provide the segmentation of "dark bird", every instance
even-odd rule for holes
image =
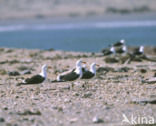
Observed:
[[[116,53],[123,54],[121,53],[126,53],[127,51],[127,47],[125,45],[120,48],[116,48],[115,52],[116,50]]]
[[[46,80],[47,76],[47,65],[46,64],[42,66],[41,73],[33,76],[30,78],[26,78],[28,79],[23,80],[23,82],[18,84],[18,85],[22,85],[23,83],[23,85],[28,84],[38,84],[42,83]],[[49,68],[50,68],[50,67],[49,66]]]
[[[120,39],[122,40],[116,42],[116,43],[113,44],[114,47],[123,46],[125,44],[125,40],[124,39]]]
[[[134,55],[140,55],[144,54],[144,46],[140,46],[140,47],[134,49],[133,54]]]
[[[63,73],[57,76],[57,82],[68,81],[73,81],[77,79],[82,77],[83,73],[82,72],[82,68],[81,64],[86,62],[82,62],[81,60],[78,60],[76,63],[76,68],[73,69],[69,71]],[[54,80],[53,82],[55,82]]]
[[[92,63],[90,66],[90,70],[89,70],[84,67],[82,69],[83,74],[81,78],[82,79],[89,79],[95,76],[96,74],[96,64],[98,66],[100,66],[95,63]]]
[[[103,49],[102,52],[104,56],[111,55],[111,54],[115,54],[115,49],[116,48],[112,47],[108,49]]]

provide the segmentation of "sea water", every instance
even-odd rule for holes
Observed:
[[[45,21],[37,22],[33,21],[28,23],[24,21],[25,22],[21,22],[11,23],[13,22],[5,23],[0,23],[0,47],[26,48],[31,49],[37,48],[40,49],[48,49],[52,48],[57,50],[74,51],[93,52],[97,52],[104,48],[121,39],[125,39],[127,45],[132,46],[146,45],[151,46],[156,46],[156,19],[132,20],[105,20],[99,19],[101,20],[92,20],[65,22],[55,22],[51,23],[50,21]]]

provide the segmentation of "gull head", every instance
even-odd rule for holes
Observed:
[[[127,47],[125,46],[123,46],[122,49],[125,53],[127,51]]]
[[[45,78],[47,77],[47,69],[48,67],[45,63],[42,67],[40,75]]]
[[[122,39],[121,38],[120,43],[124,44],[126,42],[124,41],[126,40]]]
[[[139,51],[140,52],[142,52],[143,54],[144,50],[144,46],[140,46]]]
[[[42,66],[42,70],[46,71],[48,66],[45,64]]]
[[[98,64],[94,63],[93,62],[90,66],[90,71],[94,74],[96,74],[96,66],[100,66]]]
[[[115,48],[113,47],[111,47],[110,50],[112,53],[115,53]]]
[[[82,63],[86,64],[87,63],[81,60],[78,60],[76,63],[76,67],[82,67]]]

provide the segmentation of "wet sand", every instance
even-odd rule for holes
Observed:
[[[156,87],[155,83],[147,83],[145,80],[153,77],[156,71],[156,62],[153,62],[145,60],[138,62],[134,61],[129,64],[113,63],[107,63],[103,60],[106,58],[99,53],[92,54],[94,53],[69,52],[48,50],[37,50],[17,49],[1,48],[0,53],[1,57],[0,62],[0,75],[1,73],[0,82],[0,125],[5,126],[26,126],[30,125],[47,126],[51,125],[64,126],[70,126],[68,125],[78,126],[82,125],[89,126],[112,126],[129,125],[126,123],[122,125],[123,115],[124,114],[130,119],[132,115],[138,117],[142,117],[146,116],[149,120],[151,116],[156,120]],[[70,82],[66,82],[52,83],[51,81],[55,79],[58,74],[74,67],[75,63],[79,58],[87,62],[87,67],[93,62],[99,63],[100,67],[98,69],[96,77],[88,80],[78,80]],[[53,68],[48,70],[48,79],[43,84],[25,85],[16,85],[24,78],[29,77],[40,72],[40,69],[44,63]],[[16,71],[20,73],[25,70],[29,70],[32,74],[27,74],[14,76],[9,75],[9,72]],[[155,57],[155,53],[146,54],[150,57]],[[149,48],[149,52],[151,52]]]

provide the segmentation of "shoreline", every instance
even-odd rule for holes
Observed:
[[[67,50],[63,50],[52,48],[43,49],[35,48],[23,48],[9,47],[0,47],[0,50],[4,50],[6,49],[10,50],[8,49],[15,50],[21,50],[36,51],[54,51],[61,52],[65,52],[69,53],[67,52],[72,53],[81,53],[84,54],[82,53],[88,54],[86,53],[90,54],[92,53],[96,54],[97,52],[97,54],[101,53],[101,50],[104,49],[105,48],[102,48],[100,48],[102,49],[96,52],[82,51]],[[146,54],[151,55],[155,55],[156,53],[156,45],[150,46],[152,45],[148,46],[150,45],[145,45],[144,48]],[[127,46],[129,51],[133,50],[135,48],[140,46],[129,45],[131,46]],[[109,47],[105,47],[106,50],[106,48],[107,48]]]
[[[70,23],[74,22],[76,23],[81,22],[94,21],[92,22],[97,21],[114,21],[112,20],[121,21],[128,21],[139,20],[137,21],[142,20],[156,20],[156,13],[154,12],[146,12],[144,13],[138,13],[122,14],[109,14],[93,16],[83,17],[84,16],[76,17],[54,17],[38,18],[21,19],[17,18],[18,19],[8,19],[0,20],[0,25],[12,23],[18,24],[19,23],[29,23],[27,24],[36,23],[40,23],[44,22],[53,24],[58,23]]]
[[[61,52],[65,52],[69,53],[67,52],[72,53],[83,53],[81,54],[86,53],[90,53],[88,54],[93,53],[97,53],[97,54],[102,53],[100,51],[105,48],[100,48],[102,49],[97,52],[87,52],[81,51],[67,50],[60,50],[52,48],[43,49],[35,48],[23,48],[9,47],[0,47],[0,50],[4,50],[6,49],[10,50],[8,49],[15,50],[21,50],[36,51],[54,51]],[[152,55],[156,54],[156,45],[150,46],[146,45],[145,47],[144,45],[145,53],[151,55],[152,53]],[[132,46],[127,46],[130,51],[139,46],[134,46],[130,45]],[[105,50],[107,48],[106,46]]]

